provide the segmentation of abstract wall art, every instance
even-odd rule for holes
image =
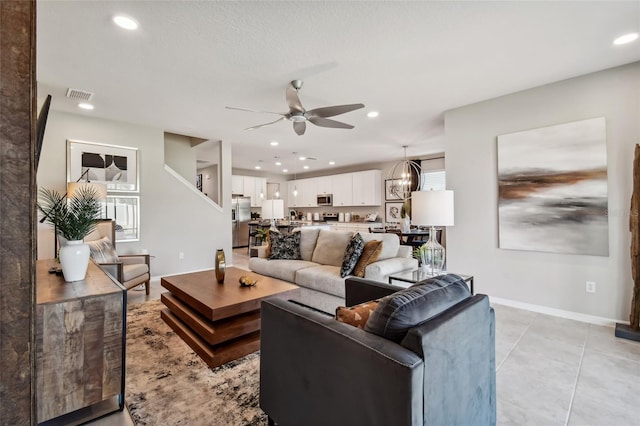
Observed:
[[[497,137],[499,247],[505,249],[602,256],[609,256],[606,136],[605,118],[601,117],[502,135]]]
[[[135,148],[78,141],[67,140],[67,181],[74,182],[83,175],[82,180],[105,184],[108,191],[139,192],[138,175],[138,150]]]

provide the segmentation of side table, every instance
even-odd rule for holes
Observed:
[[[452,273],[461,277],[468,285],[472,296],[474,293],[474,277],[471,275],[466,275],[453,272],[442,272],[441,274],[433,275],[423,271],[423,270],[419,268],[414,270],[410,270],[390,275],[388,280],[390,285],[394,285],[402,287],[409,287],[409,286],[425,279],[444,275],[448,273]],[[393,282],[395,279],[396,283]]]

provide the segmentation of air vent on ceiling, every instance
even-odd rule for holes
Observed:
[[[89,101],[93,97],[94,93],[82,90],[69,88],[67,91],[66,95],[68,98],[80,100]]]

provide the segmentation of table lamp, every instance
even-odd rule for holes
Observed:
[[[271,225],[270,230],[278,232],[275,223],[275,219],[284,219],[284,200],[280,199],[266,199],[268,200],[263,200],[261,214],[262,218],[267,218],[271,220]]]
[[[454,200],[453,191],[449,190],[432,190],[430,191],[416,191],[412,193],[412,211],[414,224],[425,225],[430,226],[429,239],[420,249],[421,258],[423,270],[433,276],[438,275],[442,273],[445,261],[445,248],[437,242],[435,226],[454,226]]]

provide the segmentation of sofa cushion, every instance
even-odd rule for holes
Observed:
[[[366,243],[361,256],[353,270],[352,274],[358,277],[364,277],[366,267],[370,264],[374,262],[378,259],[384,245],[382,241],[373,240]]]
[[[337,321],[346,323],[358,328],[364,329],[365,325],[371,314],[376,308],[378,304],[378,301],[371,301],[349,307],[344,307],[340,306],[336,309],[336,313],[335,317]]]
[[[349,243],[352,237],[352,232],[348,231],[336,231],[326,230],[322,229],[319,234],[312,258],[312,261],[319,264],[335,266],[340,268],[342,264],[344,254]]]
[[[105,236],[97,240],[91,241],[86,242],[90,249],[90,255],[93,260],[98,263],[113,263],[118,261],[118,256],[109,238]]]
[[[449,274],[442,277],[432,278],[422,281],[411,287],[394,293],[379,300],[378,306],[371,315],[365,326],[365,330],[398,343],[406,336],[408,330],[420,324],[465,299],[471,296],[467,286],[462,278],[453,274]]]
[[[314,228],[309,229],[304,227],[300,229],[301,236],[300,239],[300,251],[302,260],[311,261],[316,244],[318,236],[320,229]]]
[[[389,233],[364,233],[362,236],[365,244],[370,241],[377,240],[382,241],[383,245],[382,250],[377,260],[383,260],[395,257],[397,257],[400,246],[400,242],[399,238],[397,234]]]
[[[343,278],[351,274],[357,263],[363,251],[364,247],[364,242],[360,234],[356,233],[352,238],[348,245],[344,255],[342,264],[340,272],[341,277]]]
[[[296,274],[295,284],[300,286],[341,297],[345,297],[345,288],[344,279],[340,277],[340,266],[322,265],[315,264],[314,266],[298,270]]]
[[[300,252],[300,232],[294,232],[288,235],[274,232],[269,232],[269,244],[270,250],[269,259],[272,260],[277,259],[298,260],[302,260]]]
[[[249,268],[250,270],[259,274],[269,276],[293,283],[295,282],[296,275],[296,271],[306,268],[317,266],[315,263],[302,260],[271,260],[264,258],[255,257],[249,259]]]

